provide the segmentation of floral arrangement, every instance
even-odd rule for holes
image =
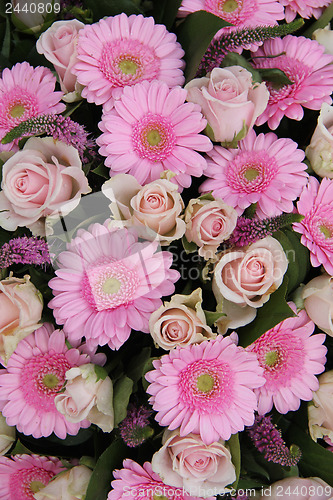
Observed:
[[[333,108],[333,36],[329,24],[333,15],[333,4],[326,0],[14,0],[0,6],[0,180],[0,498],[4,500],[127,500],[166,500],[300,498],[319,500],[333,498]]]

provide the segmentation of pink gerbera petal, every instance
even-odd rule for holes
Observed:
[[[85,336],[89,345],[95,346],[108,344],[113,349],[118,349],[128,338],[132,328],[149,333],[149,315],[161,305],[161,296],[173,293],[174,289],[173,283],[179,278],[179,273],[171,269],[172,261],[172,254],[168,252],[156,252],[158,243],[137,243],[138,237],[133,230],[110,229],[97,223],[87,230],[81,230],[68,246],[68,250],[59,254],[59,268],[56,272],[57,277],[50,280],[49,285],[54,291],[55,296],[48,305],[53,309],[57,324],[64,324],[64,329],[70,340],[76,341]],[[82,264],[74,270],[72,264],[74,258]]]
[[[63,92],[54,91],[56,82],[56,78],[48,68],[38,66],[35,69],[26,62],[18,63],[10,69],[6,68],[3,70],[0,81],[0,141],[10,130],[18,125],[22,122],[38,115],[60,113],[65,110],[65,105],[59,102],[63,95]],[[16,147],[13,142],[5,145],[0,145],[0,150],[9,150]]]
[[[11,457],[0,457],[0,500],[34,500],[34,494],[49,483],[54,476],[64,469],[61,461],[54,457],[50,457],[34,455],[22,455],[18,454]]]
[[[299,36],[287,35],[286,37],[267,40],[263,45],[253,56],[255,68],[277,68],[283,71],[292,83],[278,88],[273,83],[267,82],[267,86],[270,92],[269,102],[265,110],[258,118],[256,124],[261,125],[267,121],[268,125],[271,129],[276,129],[284,115],[295,120],[301,120],[303,116],[303,107],[316,110],[320,109],[323,102],[331,104],[331,95],[333,84],[333,56],[324,53],[324,47],[314,40]]]
[[[333,179],[324,178],[320,184],[316,178],[311,176],[309,180],[308,185],[304,188],[297,205],[298,212],[305,217],[300,223],[294,223],[293,228],[296,232],[301,233],[301,243],[310,250],[310,256],[311,264],[315,267],[322,265],[329,274],[333,275]]]
[[[209,138],[198,133],[206,127],[206,121],[200,112],[200,107],[192,103],[185,103],[187,92],[179,87],[169,90],[167,84],[157,81],[153,82],[143,82],[132,87],[126,87],[121,97],[115,104],[115,108],[111,112],[103,114],[102,121],[99,126],[103,133],[97,140],[102,155],[107,157],[105,163],[110,169],[110,177],[122,172],[131,174],[142,184],[150,182],[160,178],[160,174],[165,170],[170,170],[176,174],[171,180],[183,187],[188,187],[191,183],[191,176],[200,177],[206,166],[206,161],[197,151],[207,152],[212,149],[212,144]],[[191,143],[194,147],[186,146],[186,137],[191,137]]]
[[[329,6],[332,0],[279,0],[282,5],[285,6],[285,18],[288,23],[292,21],[298,13],[302,18],[307,19],[313,16],[318,19],[322,13],[324,7]]]
[[[255,390],[258,397],[258,414],[267,414],[274,406],[282,414],[299,409],[300,400],[311,401],[314,392],[318,389],[319,383],[315,375],[324,371],[325,367],[327,348],[322,345],[325,340],[325,334],[310,335],[314,332],[315,325],[306,314],[305,310],[301,310],[297,317],[288,318],[261,336],[246,349],[250,352],[256,353],[260,365],[264,370],[264,375],[266,382],[263,386]],[[293,303],[289,303],[290,307],[296,312],[296,308]]]
[[[81,94],[90,102],[104,105],[104,110],[109,110],[113,107],[115,100],[120,98],[124,87],[134,85],[145,80],[151,81],[156,79],[163,81],[171,88],[184,83],[184,79],[182,69],[184,65],[182,58],[184,53],[174,34],[168,32],[164,25],[155,25],[153,18],[145,18],[141,15],[132,15],[128,17],[123,13],[116,16],[103,19],[80,30],[77,47],[78,61],[73,69],[80,83],[85,86]]]
[[[200,344],[177,349],[164,356],[158,361],[153,363],[156,369],[147,373],[146,378],[151,384],[146,391],[152,395],[150,402],[157,413],[156,419],[162,426],[168,426],[170,430],[180,427],[180,435],[184,436],[190,433],[200,434],[201,439],[208,445],[221,438],[227,440],[234,433],[243,430],[244,426],[254,421],[254,412],[257,408],[256,398],[253,389],[260,387],[263,383],[262,370],[259,366],[254,356],[250,357],[244,349],[235,345],[232,338],[219,336],[216,340],[205,341]],[[233,419],[233,412],[239,415],[238,421]]]
[[[307,181],[306,164],[301,162],[304,158],[304,152],[297,148],[297,143],[289,139],[282,138],[278,139],[276,135],[272,133],[256,135],[252,129],[245,138],[239,142],[237,149],[226,149],[217,145],[209,155],[211,159],[207,160],[207,167],[205,174],[209,179],[202,184],[200,191],[205,192],[212,191],[214,197],[223,199],[229,205],[236,209],[239,215],[249,206],[253,203],[257,203],[257,216],[262,219],[293,211],[293,202],[300,194]]]
[[[54,433],[61,439],[66,439],[66,433],[76,435],[81,427],[88,427],[91,423],[85,420],[74,424],[69,422],[58,412],[54,403],[54,399],[65,383],[65,374],[70,368],[90,362],[91,358],[88,354],[81,354],[80,349],[70,349],[66,346],[64,333],[59,330],[53,331],[51,324],[46,324],[28,336],[19,343],[14,353],[10,358],[6,369],[0,371],[0,403],[3,415],[7,421],[8,425],[16,426],[18,431],[28,435],[32,434],[34,438],[46,437]]]

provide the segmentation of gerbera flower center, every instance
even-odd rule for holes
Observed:
[[[238,26],[241,25],[249,19],[254,15],[257,9],[257,4],[256,0],[205,0],[205,10],[212,13],[233,24]]]
[[[137,40],[120,39],[120,40],[111,41],[104,44],[99,61],[99,67],[105,78],[111,83],[113,87],[122,87],[125,85],[133,85],[142,80],[152,80],[156,78],[159,72],[160,66],[160,61],[153,49],[143,44]]]
[[[270,184],[278,172],[278,167],[275,159],[270,157],[265,151],[245,151],[240,153],[229,163],[226,175],[229,186],[239,193],[263,192]]]
[[[320,225],[319,228],[321,232],[325,237],[326,238],[330,238],[332,237],[332,233],[331,228],[325,225]]]
[[[30,490],[34,493],[41,491],[39,490],[45,487],[45,484],[40,481],[32,481],[30,484]]]
[[[39,111],[38,109],[37,96],[30,93],[22,88],[16,87],[16,88],[2,95],[0,106],[0,126],[5,128],[7,130],[16,126],[21,122],[37,115]]]
[[[87,270],[82,281],[82,294],[95,310],[99,311],[106,310],[130,303],[133,299],[136,290],[139,285],[139,280],[135,270],[129,269],[123,262],[112,259],[102,260],[104,262]]]
[[[54,475],[54,473],[34,466],[34,467],[26,469],[21,469],[11,476],[10,481],[10,486],[11,498],[21,498],[34,500],[34,496],[32,496],[46,486]]]
[[[127,75],[128,74],[135,75],[137,71],[138,67],[138,65],[134,60],[130,59],[124,59],[120,61],[118,65],[120,69],[123,73]]]
[[[333,249],[333,225],[332,221],[333,217],[333,210],[329,207],[324,205],[320,206],[320,210],[315,206],[305,217],[302,222],[307,229],[311,235],[311,239],[323,248],[329,249]]]
[[[190,364],[180,372],[180,398],[185,404],[193,410],[197,410],[202,414],[212,411],[216,412],[216,406],[222,410],[226,409],[232,400],[233,392],[233,376],[228,364],[214,359],[212,360],[199,360]]]
[[[18,105],[13,106],[11,110],[10,109],[10,113],[13,118],[17,118],[21,117],[24,113],[25,111],[25,107],[20,104],[16,104]]]
[[[172,125],[164,116],[148,113],[133,126],[132,135],[133,148],[140,157],[148,159],[152,161],[162,161],[170,155],[174,147],[176,140]]]
[[[278,362],[279,356],[278,352],[274,350],[272,351],[270,351],[265,354],[265,362],[268,366],[272,367],[273,366]]]
[[[226,0],[226,1],[222,3],[221,7],[223,11],[228,13],[231,12],[235,11],[238,7],[238,2],[235,0]]]
[[[43,380],[43,384],[47,387],[52,389],[58,385],[59,384],[59,380],[57,376],[56,375],[52,373],[48,373],[48,374],[44,376]]]

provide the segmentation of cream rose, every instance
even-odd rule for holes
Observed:
[[[60,473],[38,492],[32,496],[37,500],[84,500],[90,479],[93,471],[84,465],[79,465]]]
[[[54,400],[57,410],[66,417],[69,422],[79,422],[83,420],[87,420],[97,425],[105,432],[112,432],[114,425],[113,398],[113,387],[111,379],[107,377],[103,380],[97,378],[94,364],[87,364],[67,370],[65,377],[67,381],[64,392],[56,396]]]
[[[333,55],[333,32],[330,27],[330,24],[325,27],[326,28],[321,28],[314,31],[312,35],[312,38],[325,47],[325,53],[328,54]]]
[[[215,254],[219,245],[230,236],[236,226],[237,220],[237,213],[234,208],[227,205],[221,200],[212,201],[204,199],[191,199],[185,211],[185,215],[186,231],[185,236],[189,242],[194,242],[199,248],[199,255],[207,259],[211,259],[215,258]]]
[[[45,217],[60,210],[64,213],[68,213],[78,205],[82,194],[86,194],[91,191],[86,177],[82,169],[81,161],[77,150],[72,146],[67,145],[50,137],[45,138],[30,138],[26,143],[23,150],[19,151],[9,158],[3,166],[3,173],[0,196],[0,226],[9,231],[13,231],[19,226],[27,226],[35,235],[45,235],[44,223]]]
[[[184,87],[188,91],[187,100],[200,105],[201,110],[213,132],[212,140],[220,142],[232,142],[236,135],[238,140],[242,139],[253,126],[257,118],[266,109],[269,97],[269,92],[264,82],[257,84],[253,83],[251,73],[240,66],[231,66],[224,68],[214,68],[212,72],[205,77],[192,80]]]
[[[169,350],[177,346],[183,347],[195,343],[199,343],[203,341],[216,336],[211,329],[206,323],[205,315],[202,308],[202,292],[199,287],[189,295],[173,295],[170,302],[166,302],[157,310],[150,315],[149,326],[150,333],[155,343],[164,349]]]
[[[229,328],[236,328],[247,324],[253,320],[256,315],[256,308],[260,307],[269,300],[270,295],[280,286],[288,266],[288,261],[280,243],[272,237],[268,236],[244,248],[231,250],[224,252],[215,267],[212,289],[218,303],[222,303],[222,310],[227,316],[220,319],[218,323],[220,333],[224,333]]]
[[[4,416],[0,412],[0,455],[3,455],[7,453],[12,446],[15,440],[16,434],[16,427],[14,426],[9,426],[6,422],[6,420]]]
[[[229,449],[225,446],[225,442],[221,440],[210,445],[205,445],[198,435],[190,434],[184,437],[180,437],[179,430],[170,431],[167,429],[164,433],[162,441],[162,448],[152,456],[152,468],[154,472],[158,473],[162,480],[165,484],[179,488],[183,488],[192,496],[196,496],[206,498],[212,496],[212,489],[221,494],[228,492],[227,486],[232,484],[236,479],[235,468],[231,460],[231,455]]]
[[[316,441],[321,438],[327,438],[332,444],[333,440],[333,370],[321,374],[318,379],[319,381],[319,389],[314,393],[312,402],[308,406],[308,413],[309,429],[312,439]]]
[[[77,77],[72,73],[72,69],[77,60],[77,55],[76,48],[79,32],[85,25],[74,18],[73,20],[57,21],[52,24],[45,32],[40,35],[36,45],[37,52],[44,55],[46,59],[52,63],[58,75],[62,91],[66,94],[63,98],[64,101],[71,102],[80,99],[83,87],[77,81]]]
[[[185,232],[185,222],[179,217],[184,208],[184,204],[178,190],[178,186],[165,179],[157,180],[142,187],[133,176],[126,174],[119,174],[104,183],[102,190],[105,196],[111,200],[110,209],[114,219],[126,221],[128,225],[136,227],[143,238],[150,239],[154,239],[157,237],[161,245],[167,245],[171,242],[182,237]]]
[[[321,478],[315,477],[304,478],[296,477],[289,477],[273,483],[270,487],[263,487],[259,500],[266,498],[273,500],[279,500],[284,499],[297,500],[300,498],[304,500],[320,500],[331,499],[333,494],[333,489],[325,482]]]
[[[309,145],[306,149],[306,155],[310,162],[312,169],[321,177],[333,178],[333,106],[328,105],[327,103],[323,103],[320,112],[317,123],[317,126],[313,134]]]
[[[304,302],[304,307],[311,320],[323,331],[327,334],[333,337],[333,278],[326,273],[313,279],[306,285],[302,289],[301,295]]]
[[[23,278],[18,278],[10,277],[0,281],[0,354],[3,364],[7,364],[8,360],[21,340],[41,326],[38,322],[40,321],[43,308],[43,299],[41,294],[30,281],[30,276],[27,275]]]

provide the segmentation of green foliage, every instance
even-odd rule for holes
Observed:
[[[137,3],[132,0],[84,0],[84,6],[92,11],[93,15],[94,23],[106,16],[113,16],[119,14],[123,12],[128,15],[135,14],[143,14],[143,11],[138,7]]]
[[[154,18],[156,23],[164,24],[169,31],[172,27],[174,22],[179,8],[181,4],[182,0],[153,0],[153,10],[152,14]]]
[[[185,251],[187,254],[195,252],[198,248],[196,244],[193,242],[189,242],[185,236],[183,236],[181,241],[182,241],[183,246]]]
[[[133,381],[128,377],[124,375],[117,381],[114,387],[113,401],[114,407],[114,422],[115,428],[126,416],[127,412],[127,408],[132,391],[133,387]]]
[[[279,88],[285,85],[289,85],[294,83],[287,76],[283,71],[277,68],[260,68],[258,70],[261,75],[262,79],[273,83],[274,84],[274,88]]]
[[[253,81],[256,82],[261,83],[262,79],[260,72],[252,66],[248,60],[242,55],[239,54],[235,52],[229,52],[224,58],[220,66],[222,67],[235,66],[233,65],[241,66],[251,73]]]
[[[97,381],[101,380],[105,380],[108,375],[107,371],[101,366],[99,365],[94,365],[94,370],[97,377]]]
[[[210,326],[215,325],[213,324],[221,318],[221,317],[226,316],[224,313],[218,311],[214,312],[212,311],[208,311],[204,310],[204,312],[206,319],[207,324]]]
[[[237,489],[237,485],[239,480],[240,475],[241,463],[241,452],[239,440],[238,433],[231,435],[230,439],[224,444],[229,448],[231,454],[232,460],[232,462],[235,468],[236,475],[236,479],[234,483],[232,484],[232,488]]]

